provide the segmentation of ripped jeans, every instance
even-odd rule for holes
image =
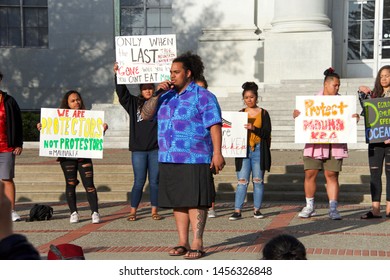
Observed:
[[[368,155],[370,171],[371,178],[370,181],[370,189],[373,202],[380,202],[382,193],[382,182],[383,162],[385,161],[386,186],[386,201],[390,201],[390,146],[383,143],[371,143],[368,147]]]
[[[248,185],[250,180],[250,174],[252,173],[253,190],[254,206],[255,209],[260,209],[262,204],[263,195],[264,189],[264,170],[260,170],[260,144],[256,144],[254,152],[249,148],[248,154],[247,158],[244,158],[241,170],[237,174],[238,183],[235,196],[235,210],[241,210],[243,207],[247,192]]]
[[[60,158],[60,162],[63,173],[65,177],[66,185],[66,190],[65,192],[68,205],[71,212],[77,212],[76,188],[79,183],[77,176],[77,171],[79,172],[83,185],[86,191],[87,199],[91,209],[91,212],[98,212],[98,203],[97,192],[94,183],[93,165],[91,159],[80,158],[78,159]]]

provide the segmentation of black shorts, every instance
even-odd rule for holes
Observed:
[[[210,169],[210,164],[182,164],[160,163],[159,166],[159,177],[158,206],[164,208],[209,208],[215,196],[215,192],[212,172]]]

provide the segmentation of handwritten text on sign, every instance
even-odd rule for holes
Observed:
[[[295,143],[356,143],[357,141],[356,119],[351,116],[356,113],[356,100],[355,96],[296,96],[296,108],[302,113],[297,117],[295,119]]]
[[[40,149],[39,156],[59,157],[82,158],[103,158],[103,135],[104,111],[75,110],[67,109],[57,109],[41,108],[41,114]]]
[[[248,114],[245,112],[238,112],[222,111],[222,152],[224,157],[236,157],[241,158],[247,156],[247,135],[248,131],[244,128],[244,124],[248,124]]]
[[[119,70],[117,74],[117,80],[118,84],[129,84],[156,83],[171,79],[170,78],[170,69],[173,59],[177,57],[176,48],[176,39],[175,35],[155,35],[151,36],[119,36],[115,37],[116,51],[116,61],[118,62]]]
[[[365,124],[365,134],[367,143],[380,143],[386,140],[390,139],[390,98],[375,98],[375,99],[364,100]]]

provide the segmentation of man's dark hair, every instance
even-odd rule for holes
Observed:
[[[307,260],[306,255],[306,249],[302,243],[298,239],[293,236],[285,234],[283,234],[275,237],[268,241],[263,250],[263,259],[266,260]]]
[[[173,63],[182,63],[185,70],[190,70],[191,72],[191,79],[195,81],[200,80],[203,75],[204,70],[204,66],[200,56],[192,53],[191,52],[187,52],[177,57],[173,60]]]

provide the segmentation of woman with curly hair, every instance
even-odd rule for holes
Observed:
[[[90,207],[92,223],[97,224],[101,222],[101,218],[98,209],[98,201],[97,190],[94,183],[94,174],[93,163],[90,158],[72,158],[60,157],[56,159],[60,164],[63,172],[66,184],[65,190],[66,198],[70,212],[70,224],[77,223],[81,220],[78,212],[76,192],[76,188],[79,183],[77,177],[77,173],[80,173],[81,180],[86,192],[87,199]],[[60,104],[60,109],[85,110],[86,108],[80,93],[75,90],[69,90],[64,95]],[[104,122],[103,127],[104,132],[108,129],[108,125]],[[38,122],[37,127],[38,131],[42,129],[42,124]]]
[[[386,217],[390,219],[390,144],[390,138],[382,143],[369,143],[368,148],[368,156],[371,179],[370,180],[370,188],[372,200],[372,210],[361,216],[362,219],[382,218],[380,211],[380,206],[382,191],[382,181],[383,163],[385,160],[386,188]],[[373,91],[367,86],[360,86],[358,91],[368,98],[390,98],[390,65],[384,65],[378,72]]]

